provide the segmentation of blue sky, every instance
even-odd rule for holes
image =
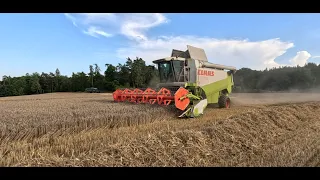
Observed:
[[[60,69],[61,73],[67,75],[81,71],[88,72],[88,65],[96,63],[105,71],[104,63],[124,63],[127,57],[134,58],[138,56],[146,60],[150,65],[152,60],[170,56],[172,49],[186,50],[186,45],[190,45],[203,48],[206,52],[210,62],[234,66],[238,68],[245,67],[256,69],[286,65],[302,65],[307,62],[320,62],[320,23],[316,20],[320,19],[320,14],[192,14],[117,14],[105,13],[99,14],[95,13],[83,14],[0,14],[0,78],[4,75],[18,76],[34,72],[54,72],[56,68]]]

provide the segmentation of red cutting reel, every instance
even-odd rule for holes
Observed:
[[[190,92],[181,86],[175,94],[173,94],[169,89],[165,88],[161,88],[157,93],[154,89],[148,88],[144,91],[137,89],[132,90],[128,89],[122,90],[118,89],[113,93],[113,97],[115,102],[122,102],[126,101],[136,103],[144,103],[155,104],[156,102],[160,105],[165,105],[165,106],[169,105],[174,102],[176,107],[181,110],[185,110],[189,104],[191,100],[186,95]]]

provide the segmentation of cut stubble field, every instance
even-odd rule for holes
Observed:
[[[177,112],[174,107],[162,107],[155,105],[124,103],[113,103],[111,94],[63,93],[0,98],[0,166],[7,166],[320,166],[320,101],[320,94],[293,93],[237,94],[232,94],[232,107],[228,109],[221,109],[209,106],[202,117],[191,119],[177,119]]]

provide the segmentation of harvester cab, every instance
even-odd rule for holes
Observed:
[[[182,111],[180,117],[197,117],[203,113],[208,104],[218,104],[220,108],[230,108],[230,99],[229,95],[232,91],[234,83],[233,80],[233,75],[236,71],[236,67],[215,64],[208,62],[207,57],[203,49],[188,45],[186,51],[182,51],[173,49],[172,52],[171,57],[164,58],[153,61],[157,66],[159,73],[160,82],[157,86],[157,90],[149,88],[144,90],[140,89],[118,89],[113,93],[113,97],[116,102],[125,101],[140,103],[146,103],[164,105],[175,105],[176,108]]]

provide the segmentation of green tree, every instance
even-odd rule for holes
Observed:
[[[41,90],[41,86],[39,82],[39,78],[37,73],[33,73],[35,74],[32,74],[30,81],[31,88],[30,86],[31,92],[33,94],[38,94],[40,93],[42,89]]]
[[[116,67],[111,64],[106,64],[104,65],[108,68],[105,71],[105,82],[104,86],[107,91],[114,91],[117,87],[118,86],[120,85],[118,81],[117,79],[116,81],[116,76],[117,72],[116,71]]]
[[[145,87],[145,83],[144,83],[146,79],[146,74],[145,76],[146,68],[145,61],[142,59],[137,57],[133,62],[132,65],[132,70],[131,68],[133,87]]]
[[[94,80],[93,82],[94,74],[94,70],[92,65],[90,65],[89,68],[89,73],[90,79],[89,79],[91,83],[91,87],[94,87]]]

